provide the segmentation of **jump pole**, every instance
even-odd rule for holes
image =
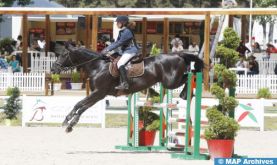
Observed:
[[[164,103],[164,99],[162,99],[162,93],[160,93],[160,102],[162,103],[152,105],[152,107],[158,107],[160,111],[160,118],[159,139],[159,143],[158,145],[150,146],[139,146],[139,108],[138,110],[139,104],[138,106],[139,99],[139,95],[140,94],[136,93],[128,96],[128,116],[127,145],[119,146],[115,146],[116,149],[134,151],[150,151],[167,150],[167,146],[165,145],[166,141],[166,137],[163,136],[163,125],[164,111],[168,103]],[[160,92],[164,91],[163,90],[161,84],[160,87]]]
[[[189,73],[188,78],[188,88],[187,97],[186,118],[186,127],[185,140],[184,153],[174,153],[172,154],[172,158],[176,158],[190,160],[206,160],[210,157],[208,155],[200,153],[200,139],[201,119],[201,108],[202,88],[202,73],[196,73],[196,99],[195,106],[194,135],[194,142],[193,146],[190,146],[190,129],[191,125],[190,120],[190,103],[192,91],[191,85],[191,81],[193,77],[192,73]]]

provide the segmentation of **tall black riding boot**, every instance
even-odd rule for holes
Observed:
[[[125,66],[121,66],[119,69],[120,74],[120,78],[121,84],[118,86],[114,88],[120,90],[125,90],[129,89],[128,79],[127,76],[127,72],[125,68]]]

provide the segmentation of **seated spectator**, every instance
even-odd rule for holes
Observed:
[[[260,44],[257,42],[255,42],[253,46],[253,50],[252,48],[253,53],[261,53],[261,51]]]
[[[270,57],[271,53],[277,53],[277,50],[272,44],[268,43],[267,46],[266,52],[269,57]]]
[[[5,58],[5,55],[1,55],[0,58],[0,69],[8,69],[8,64]]]
[[[45,37],[41,35],[39,40],[37,42],[40,49],[43,50],[45,49],[46,42],[44,38]]]
[[[178,34],[177,33],[173,39],[172,38],[170,45],[171,43],[171,47],[173,47],[177,41],[182,47],[183,45],[183,43],[181,39],[180,40],[180,35]]]
[[[243,68],[247,67],[247,64],[244,57],[240,57],[240,60],[236,63],[236,67],[239,68]]]
[[[22,36],[20,34],[17,38],[16,45],[16,50],[20,50],[20,45],[22,45]],[[21,48],[21,50],[22,50],[22,49]]]
[[[252,55],[249,57],[249,70],[248,74],[252,75],[255,74],[259,74],[259,65],[257,61],[256,60],[255,61],[256,57]]]
[[[41,49],[39,45],[38,46],[38,41],[36,40],[34,40],[31,46],[31,50],[38,51],[42,50]]]
[[[15,72],[20,72],[20,69],[19,62],[20,61],[16,60],[16,56],[12,56],[12,59],[9,64],[12,68],[12,71]]]
[[[239,53],[241,57],[245,57],[246,51],[247,53],[251,52],[245,45],[244,41],[241,41],[240,44],[236,50],[238,53],[239,51]]]
[[[173,46],[172,48],[172,52],[175,53],[182,52],[184,50],[182,44],[181,46],[180,42],[176,41]]]
[[[240,60],[236,63],[236,67],[239,68],[247,68],[247,62],[246,62],[244,57],[240,57]],[[239,71],[236,73],[240,74],[244,74],[244,71]]]
[[[193,42],[191,46],[190,44],[188,51],[191,52],[196,55],[199,53],[199,46],[195,43],[197,42]]]

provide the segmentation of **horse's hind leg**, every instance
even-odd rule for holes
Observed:
[[[98,92],[92,92],[90,96],[87,97],[83,100],[79,102],[82,102],[82,106],[78,108],[78,110],[74,112],[71,118],[72,119],[68,125],[66,129],[66,133],[67,131],[68,133],[72,131],[73,126],[75,126],[78,122],[82,113],[86,111],[86,110],[92,106],[97,102],[105,97],[106,96]],[[70,112],[69,116],[71,114]]]
[[[184,74],[182,77],[182,84],[186,84],[185,85],[180,94],[179,97],[183,99],[184,100],[188,99],[187,98],[187,89],[188,81],[187,83],[188,78],[188,74]]]

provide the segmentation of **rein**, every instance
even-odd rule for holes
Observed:
[[[60,70],[64,71],[71,70],[76,67],[81,66],[88,63],[99,59],[100,58],[101,58],[100,56],[93,58],[85,62],[78,64],[74,64],[71,58],[69,50],[66,55],[66,58],[69,58],[69,60],[72,66],[68,67],[64,67],[61,63],[57,62],[56,63]]]

